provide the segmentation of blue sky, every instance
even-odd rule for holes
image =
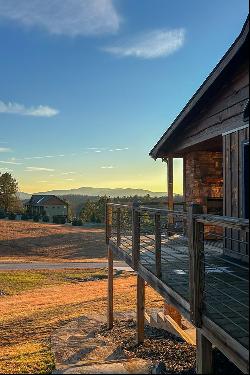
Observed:
[[[63,189],[83,186],[144,188],[159,191],[166,191],[166,166],[160,161],[154,162],[147,154],[239,34],[248,13],[248,2],[241,0],[184,1],[152,0],[33,0],[0,0],[0,172],[10,170],[18,180],[22,191],[35,192],[58,188]],[[176,184],[175,191],[181,193],[181,164],[178,160],[175,165]]]

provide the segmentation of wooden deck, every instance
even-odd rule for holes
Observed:
[[[205,272],[206,276],[205,281],[205,314],[209,318],[231,336],[249,350],[249,272],[248,266],[239,262],[236,263],[224,256],[221,252],[221,248],[214,243],[212,246],[208,243],[205,247]],[[187,238],[182,237],[170,239],[163,244],[161,255],[161,265],[162,273],[160,278],[162,282],[168,286],[181,296],[185,301],[189,302],[189,262],[188,243]],[[156,267],[154,251],[149,237],[141,239],[147,247],[152,247],[152,249],[143,249],[140,254],[140,264],[156,276]],[[127,254],[132,259],[132,248],[124,247],[121,243],[120,250]],[[132,243],[132,238],[126,238],[126,243]]]
[[[169,211],[148,209],[144,207],[132,209],[114,204],[112,214],[109,218],[111,224],[107,231],[107,243],[112,253],[125,261],[136,271],[140,280],[144,280],[163,296],[165,300],[179,310],[182,315],[196,326],[200,334],[216,346],[245,373],[248,373],[249,355],[249,268],[247,263],[239,261],[225,255],[224,249],[225,241],[229,240],[227,236],[228,228],[248,234],[249,229],[246,221],[233,218],[213,217],[209,215],[191,215],[191,219],[183,213],[178,212],[174,215]],[[240,241],[240,234],[235,244],[236,248],[244,244],[244,249],[248,249],[249,244]],[[126,212],[122,214],[123,208]]]

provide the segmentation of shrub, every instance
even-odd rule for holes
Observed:
[[[43,222],[48,223],[50,220],[48,216],[46,215],[44,215],[42,219]]]
[[[25,221],[29,219],[29,216],[27,214],[23,213],[21,216],[21,220],[24,220]]]
[[[16,214],[14,213],[9,213],[8,218],[10,220],[16,220]]]
[[[83,225],[83,221],[80,219],[74,218],[72,222],[72,226],[82,226]]]
[[[0,219],[4,219],[6,217],[6,213],[4,211],[0,211]]]
[[[40,215],[35,215],[33,218],[34,223],[35,222],[39,222],[40,220]]]
[[[66,218],[63,216],[54,216],[53,219],[53,223],[58,224],[65,224],[66,222]]]

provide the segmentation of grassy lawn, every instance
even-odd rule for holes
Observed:
[[[0,272],[0,290],[5,293],[0,298],[0,354],[0,373],[50,373],[54,366],[54,361],[50,346],[50,338],[55,329],[74,319],[86,314],[99,313],[106,313],[107,276],[106,270],[90,270],[40,271],[30,271]],[[122,312],[136,308],[136,276],[126,273],[118,273],[115,278],[115,311]],[[146,307],[159,307],[163,304],[162,300],[151,288],[147,287],[146,292]],[[98,281],[89,281],[93,280],[98,277]]]

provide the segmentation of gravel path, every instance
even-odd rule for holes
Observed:
[[[63,263],[49,263],[41,262],[19,263],[11,263],[5,262],[7,263],[0,263],[0,271],[11,271],[11,270],[15,271],[20,270],[18,271],[29,270],[51,270],[74,269],[89,269],[102,268],[106,268],[108,264],[106,262],[94,263],[75,262]],[[121,270],[132,271],[132,269],[122,262],[114,262],[114,269]]]

